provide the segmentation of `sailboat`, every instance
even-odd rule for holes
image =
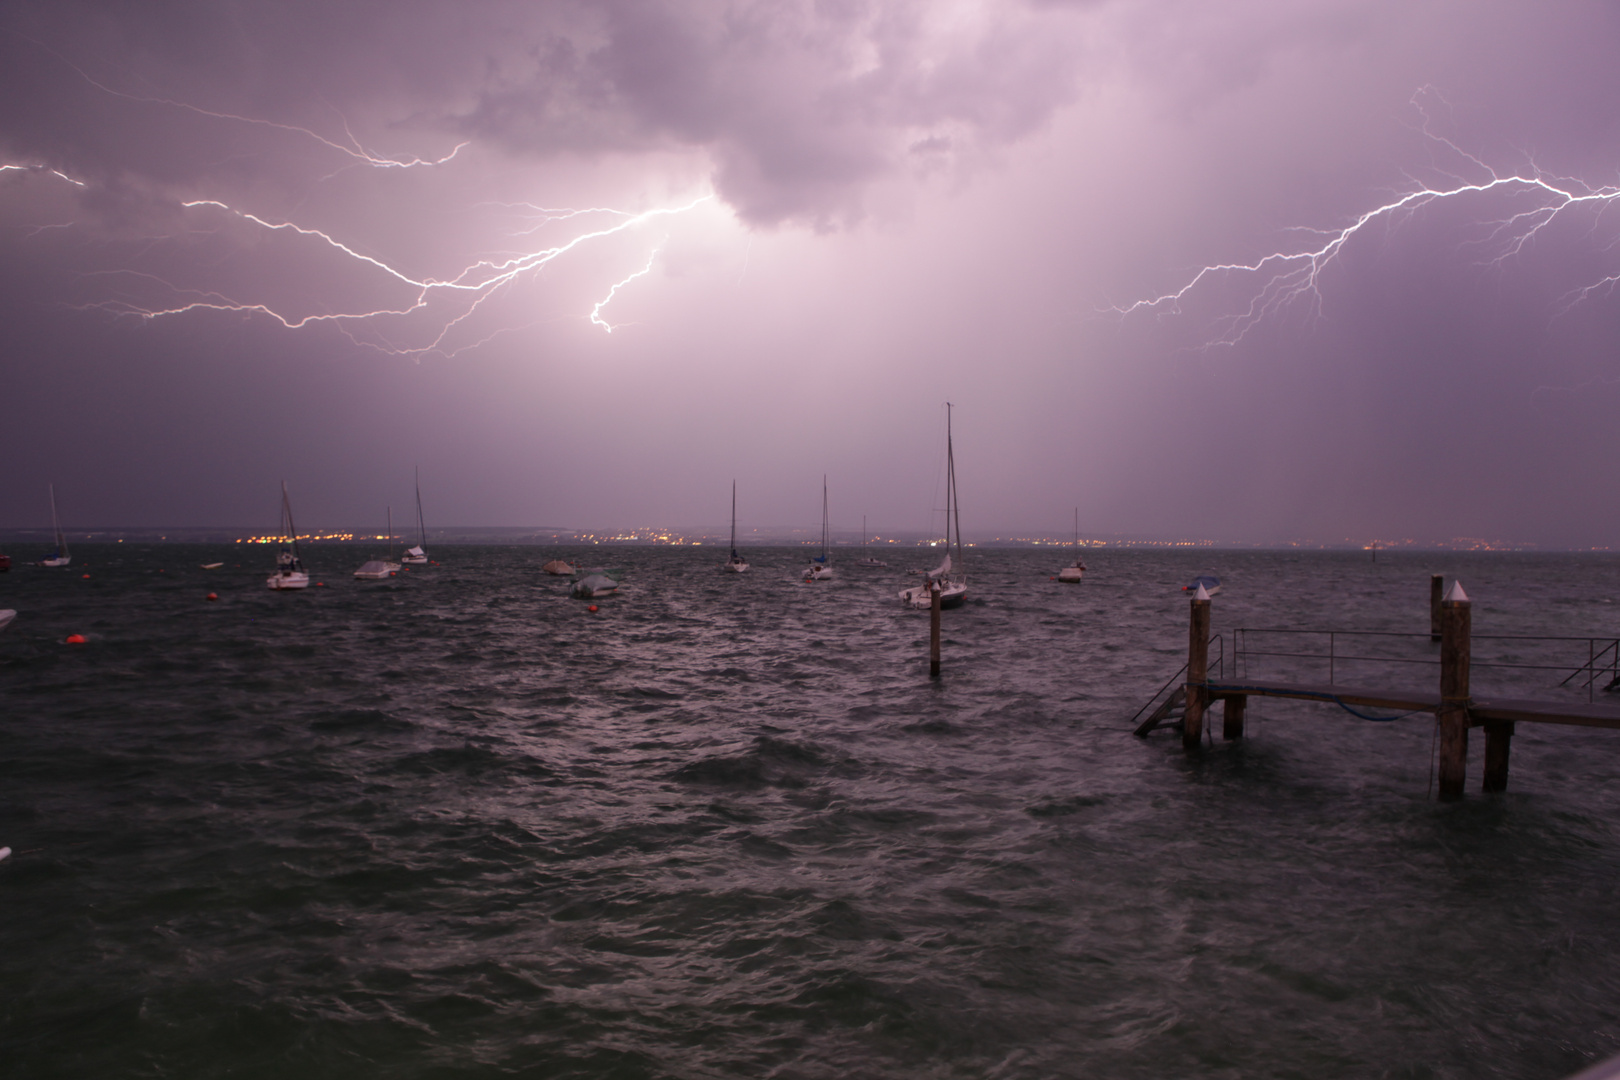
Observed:
[[[732,501],[730,559],[723,565],[723,569],[729,572],[741,573],[749,570],[749,563],[740,556],[736,547],[736,485],[734,480],[733,484]]]
[[[1064,583],[1081,583],[1086,569],[1080,556],[1078,540],[1078,507],[1075,511],[1075,520],[1074,545],[1075,559],[1073,563],[1062,568],[1057,577],[1058,581]]]
[[[282,533],[281,545],[277,555],[275,572],[267,579],[267,586],[274,590],[293,590],[307,588],[310,583],[309,574],[304,570],[299,554],[296,529],[293,522],[286,482],[282,481],[281,527]]]
[[[41,561],[40,565],[46,567],[61,567],[69,565],[71,560],[64,534],[59,523],[54,496],[54,485],[48,485],[51,508],[55,547],[51,555],[45,559]]]
[[[812,559],[803,576],[803,581],[809,582],[833,579],[834,571],[830,561],[830,532],[826,478],[824,474],[823,493],[822,554]]]
[[[390,577],[401,568],[401,563],[393,561],[394,551],[394,538],[391,521],[391,507],[387,507],[388,532],[390,548],[388,561],[369,560],[353,573],[356,578],[376,580]]]
[[[901,590],[899,596],[903,604],[914,608],[927,609],[931,607],[931,590],[937,586],[940,591],[940,607],[946,609],[960,607],[966,600],[967,586],[961,540],[954,465],[954,455],[951,432],[951,404],[947,402],[947,484],[945,558],[937,568],[927,573],[925,584]],[[956,559],[953,565],[951,554],[951,539],[954,532],[956,542]]]
[[[889,566],[886,562],[866,555],[867,549],[866,516],[862,516],[862,545],[863,557],[857,560],[855,565],[859,567],[880,568]]]
[[[399,561],[405,564],[425,564],[429,561],[425,551],[425,530],[420,497],[419,466],[416,471],[416,510],[418,521],[418,543],[406,551]]]

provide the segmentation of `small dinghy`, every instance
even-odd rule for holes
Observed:
[[[575,598],[590,599],[615,593],[619,587],[619,581],[599,570],[591,572],[574,583],[571,594]]]
[[[1220,579],[1213,575],[1205,574],[1194,577],[1187,585],[1182,586],[1182,591],[1196,593],[1201,586],[1210,597],[1220,592],[1221,586]]]
[[[550,560],[540,568],[545,574],[557,576],[569,576],[575,572],[575,568],[563,560]]]
[[[16,616],[17,612],[12,609],[0,609],[0,629],[2,629],[12,622]]]

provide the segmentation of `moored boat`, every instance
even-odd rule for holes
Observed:
[[[616,593],[619,587],[619,582],[612,571],[598,568],[588,572],[574,582],[571,591],[573,597],[581,599],[591,599]]]
[[[393,561],[393,549],[394,539],[391,522],[391,507],[387,507],[388,534],[390,549],[388,560],[368,560],[353,573],[357,579],[379,580],[393,576],[401,567],[401,563]]]
[[[867,551],[866,515],[862,516],[862,548],[863,556],[855,561],[854,566],[868,568],[884,568],[888,566],[887,562],[870,556]]]
[[[739,573],[746,572],[749,568],[749,563],[741,557],[737,550],[736,543],[736,484],[734,479],[733,484],[731,522],[730,555],[728,561],[721,567],[728,572]]]
[[[40,565],[46,567],[64,567],[70,564],[71,560],[64,534],[60,526],[54,496],[54,485],[48,485],[52,518],[55,545],[52,554],[41,561]]]
[[[899,591],[899,598],[904,605],[919,609],[929,609],[932,605],[932,591],[937,588],[940,594],[940,608],[945,609],[960,607],[966,601],[967,583],[961,538],[954,468],[954,454],[951,430],[951,405],[947,402],[947,460],[945,556],[940,566],[926,573],[926,583]],[[950,545],[954,533],[956,544],[956,558],[953,564]]]
[[[1062,568],[1057,576],[1057,580],[1062,583],[1081,583],[1086,568],[1080,556],[1080,550],[1078,540],[1078,507],[1075,511],[1074,549],[1075,559],[1073,563]]]
[[[823,486],[822,554],[812,558],[801,579],[806,583],[818,581],[831,580],[834,576],[834,570],[830,561],[830,530],[828,508],[828,500],[826,476],[824,475]]]
[[[310,579],[302,564],[297,541],[297,534],[292,515],[286,482],[282,480],[281,537],[280,548],[277,555],[275,572],[265,581],[269,589],[281,591],[306,589],[309,585]]]
[[[428,563],[429,559],[425,551],[425,529],[420,496],[419,467],[416,471],[416,511],[418,522],[418,543],[409,549],[401,556],[400,563],[419,565]]]

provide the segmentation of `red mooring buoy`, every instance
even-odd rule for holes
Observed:
[[[590,612],[594,613],[598,611],[598,605],[591,605],[587,608]]]
[[[86,644],[86,639],[83,635],[75,633],[68,636],[65,640],[65,644]]]
[[[218,601],[218,594],[213,592],[207,593],[206,599],[209,601]]]
[[[82,576],[83,579],[89,579],[91,575],[85,572]]]

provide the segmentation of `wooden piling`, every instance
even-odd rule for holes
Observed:
[[[1485,767],[1482,790],[1486,792],[1501,792],[1506,790],[1507,784],[1511,741],[1514,731],[1514,722],[1510,720],[1486,721],[1484,725],[1486,738]]]
[[[1441,630],[1440,607],[1442,601],[1444,580],[1443,575],[1432,575],[1430,590],[1430,622],[1431,642],[1441,642]]]
[[[1211,619],[1211,601],[1201,585],[1190,604],[1189,646],[1184,719],[1183,742],[1184,749],[1190,751],[1198,749],[1202,738],[1204,715],[1208,701],[1207,679],[1209,634]]]
[[[1225,698],[1223,710],[1223,739],[1228,741],[1242,739],[1243,733],[1247,695],[1232,695]]]
[[[939,678],[941,670],[941,587],[939,581],[932,581],[930,585],[930,678]]]
[[[1471,605],[1459,582],[1455,582],[1440,605],[1441,651],[1440,707],[1436,715],[1440,730],[1439,796],[1442,802],[1461,799],[1464,793],[1469,719],[1468,715],[1471,650]]]

